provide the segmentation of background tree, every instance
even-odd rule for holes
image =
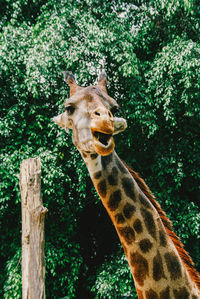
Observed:
[[[71,137],[54,125],[51,118],[63,111],[63,102],[69,95],[68,87],[63,82],[62,70],[70,70],[76,74],[79,84],[85,86],[96,81],[102,67],[106,70],[109,79],[108,90],[121,106],[123,116],[128,120],[128,129],[116,139],[116,147],[120,157],[144,178],[174,224],[175,231],[180,237],[200,270],[200,215],[199,211],[200,193],[200,135],[200,110],[199,93],[200,87],[199,60],[200,54],[199,5],[197,0],[189,1],[185,0],[173,1],[158,0],[154,1],[102,1],[98,0],[66,1],[39,0],[33,1],[9,1],[1,0],[0,26],[0,109],[1,175],[2,179],[0,187],[1,201],[0,215],[1,227],[1,237],[0,298],[21,298],[21,269],[20,260],[21,234],[21,209],[18,177],[21,160],[29,157],[40,156],[42,160],[42,188],[43,200],[49,211],[46,221],[46,261],[47,271],[46,280],[47,298],[126,298],[136,298],[130,273],[115,232],[93,188],[85,166],[71,141]]]

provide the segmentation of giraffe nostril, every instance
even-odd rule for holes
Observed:
[[[111,120],[113,116],[111,112],[107,109],[100,109],[102,108],[95,110],[93,113],[94,116],[103,117],[103,118],[107,117],[108,119],[108,116]]]
[[[110,111],[108,111],[108,114],[111,119],[112,115]]]

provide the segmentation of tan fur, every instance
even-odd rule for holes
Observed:
[[[125,167],[126,166],[130,173],[136,181],[138,185],[143,192],[151,202],[158,212],[167,234],[169,235],[175,246],[181,259],[183,262],[190,276],[197,286],[200,291],[200,276],[199,274],[194,267],[194,264],[191,258],[184,248],[184,247],[178,236],[173,232],[172,227],[173,229],[172,223],[166,215],[167,214],[163,211],[148,187],[145,183],[143,179],[134,171],[124,163]]]

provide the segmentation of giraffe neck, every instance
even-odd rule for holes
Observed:
[[[81,153],[84,160],[87,166],[94,185],[115,227],[127,258],[137,290],[138,298],[156,299],[173,298],[189,298],[193,299],[198,298],[199,294],[198,289],[185,268],[171,239],[165,230],[162,222],[157,211],[138,186],[136,182],[114,151],[111,155],[103,157],[96,154],[90,154]]]

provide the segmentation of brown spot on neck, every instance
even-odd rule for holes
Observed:
[[[174,252],[169,252],[171,253],[167,253],[164,255],[167,266],[167,268],[170,274],[171,279],[174,280],[175,280],[181,277],[182,275],[181,270],[181,266],[178,258]]]
[[[99,179],[100,178],[102,174],[101,171],[96,171],[98,172],[95,172],[93,176],[95,180],[96,179]]]
[[[92,160],[95,160],[98,156],[98,154],[96,153],[92,154],[90,156]]]
[[[134,201],[136,201],[135,197],[134,188],[134,183],[132,179],[127,177],[123,177],[125,178],[122,178],[122,186],[124,191],[126,195],[127,196]]]
[[[128,226],[124,227],[118,227],[117,229],[119,233],[120,236],[124,239],[127,244],[132,244],[132,243],[135,239],[135,234],[133,230],[133,229]]]
[[[121,200],[122,200],[121,191],[119,190],[117,190],[113,192],[110,196],[108,203],[108,207],[111,211],[115,211],[118,207]]]
[[[125,220],[124,216],[120,213],[119,213],[115,215],[115,220],[117,224],[121,224],[125,222]]]
[[[146,239],[142,239],[139,243],[139,246],[142,252],[145,253],[149,252],[151,249],[153,245],[153,244],[149,239],[145,238]]]
[[[157,251],[157,255],[153,258],[153,279],[156,281],[158,281],[162,278],[166,278],[164,272],[162,259],[159,251]]]
[[[104,198],[106,197],[107,189],[106,185],[106,181],[105,180],[101,180],[97,185],[97,190],[100,196]]]
[[[126,203],[123,209],[124,216],[128,219],[130,219],[136,210],[136,207],[133,205],[129,203]]]
[[[151,212],[143,208],[141,208],[141,213],[144,220],[145,225],[147,229],[147,230],[152,237],[156,240],[156,227],[153,216]]]
[[[133,266],[134,272],[134,277],[137,283],[141,286],[145,285],[144,284],[144,281],[149,274],[149,269],[147,260],[139,253],[137,251],[132,253],[131,254],[130,261],[132,268]]]
[[[118,171],[116,167],[113,167],[111,173],[108,177],[108,183],[112,186],[114,186],[118,184]]]
[[[147,299],[159,299],[158,294],[154,291],[151,289],[149,289],[149,290],[145,292],[146,298]]]
[[[182,287],[182,288],[175,290],[174,288],[173,292],[175,297],[175,299],[189,299],[189,295],[190,295],[187,289],[185,288],[187,287]]]
[[[160,299],[170,299],[170,292],[169,285],[168,287],[160,292]]]
[[[166,233],[162,228],[160,231],[159,229],[159,236],[160,242],[160,246],[165,247],[167,246]]]
[[[143,232],[142,224],[140,220],[138,219],[136,219],[133,224],[133,227],[135,231],[139,234]]]
[[[101,160],[102,168],[105,169],[106,169],[111,162],[112,162],[113,158],[113,153],[109,154],[111,155],[105,156],[101,156]]]

